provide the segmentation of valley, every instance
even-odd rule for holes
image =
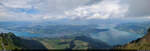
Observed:
[[[145,25],[149,23],[142,24],[143,26],[142,25],[141,27],[141,23],[137,23],[133,24],[127,23],[116,25],[118,24],[106,24],[100,25],[102,24],[88,25],[78,25],[72,24],[68,25],[64,24],[65,25],[53,24],[48,24],[30,23],[24,23],[24,24],[16,22],[11,23],[7,24],[1,22],[0,25],[0,32],[7,33],[11,32],[15,35],[22,38],[36,41],[38,42],[47,49],[109,49],[113,48],[113,46],[119,45],[123,45],[139,38],[143,37],[144,35],[143,33],[139,34],[140,33],[134,33],[136,32],[140,32],[137,30],[147,30],[144,28],[148,28],[149,27]],[[125,31],[131,29],[132,30],[135,32],[130,31]],[[137,29],[132,29],[134,28],[134,25]],[[129,27],[132,26],[133,26],[133,27]],[[35,45],[37,45],[36,43]],[[26,47],[28,47],[27,45]],[[136,27],[137,26],[139,27]],[[127,29],[124,29],[125,28]]]

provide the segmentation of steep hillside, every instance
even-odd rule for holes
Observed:
[[[142,49],[143,50],[148,49],[146,50],[150,50],[150,29],[148,29],[148,33],[143,37],[133,41],[127,44],[122,46],[119,46],[115,49],[132,49],[135,50],[133,49],[137,50],[141,50]]]
[[[14,34],[10,33],[1,33],[0,36],[0,49],[4,50],[9,49],[21,49],[21,47],[17,46],[16,47],[16,43],[14,43],[18,41],[14,39],[18,39],[17,38]]]
[[[91,37],[84,36],[80,36],[69,38],[21,38],[16,36],[12,33],[0,33],[0,50],[8,50],[23,49],[35,49],[33,50],[38,49],[38,50],[41,49],[45,49],[43,50],[50,49],[65,49],[63,50],[68,49],[74,49],[72,50],[76,49],[74,50],[79,49],[104,49],[112,47],[110,46],[106,43],[102,41],[90,38]]]
[[[12,33],[0,33],[0,50],[8,50],[21,49],[46,49],[42,44],[37,41],[33,40],[29,40],[21,38],[16,36]]]

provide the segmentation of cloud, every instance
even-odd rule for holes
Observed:
[[[65,12],[67,16],[69,16],[73,19],[77,18],[84,19],[98,19],[96,18],[101,19],[107,19],[111,17],[115,18],[116,17],[124,17],[124,16],[128,10],[128,5],[122,4],[121,5],[119,0],[112,0],[114,1],[110,0],[105,0],[103,1],[93,5],[87,6],[85,6],[79,7],[73,10],[67,11]]]
[[[34,19],[32,20],[37,19],[37,20],[42,19],[56,19],[54,18],[60,19],[62,17],[63,19],[64,14],[63,16],[64,11],[72,9],[78,7],[78,6],[89,5],[93,3],[97,3],[95,1],[89,0],[33,0],[35,1],[31,0],[0,0],[0,14],[1,20],[16,20],[18,19],[16,18],[21,18],[17,20],[22,20],[28,19],[26,20]],[[95,0],[98,1],[100,0]],[[7,16],[10,15],[12,16]]]
[[[128,17],[137,17],[150,16],[150,12],[149,7],[150,9],[150,2],[149,4],[150,0],[129,0],[124,2],[127,2],[130,7],[129,8],[128,14],[125,15]]]
[[[26,20],[24,21],[31,20],[47,20],[64,19],[72,19],[81,20],[98,19],[102,19],[115,18],[119,18],[136,17],[145,17],[150,16],[150,14],[149,7],[150,7],[148,2],[149,0],[117,0],[0,0],[0,20]]]
[[[30,0],[1,0],[0,3],[4,5],[5,7],[12,8],[32,8],[32,4],[31,6],[28,2],[32,1]]]

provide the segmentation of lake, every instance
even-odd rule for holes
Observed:
[[[7,30],[0,28],[0,32],[7,33],[7,32],[11,32],[15,34],[16,36],[25,37],[40,37],[40,34],[35,34],[27,32],[20,32],[9,30]]]
[[[100,29],[109,29],[109,31],[100,32],[96,34],[91,34],[90,36],[93,38],[101,40],[105,42],[110,45],[120,45],[125,44],[132,41],[133,40],[135,40],[139,38],[144,36],[144,34],[136,34],[128,32],[118,30],[113,27],[108,26],[110,27],[108,27],[104,26],[107,28],[101,27],[97,28]]]
[[[137,40],[135,39],[139,38],[143,36],[143,34],[135,34],[128,32],[121,31],[117,30],[112,27],[108,28],[107,26],[107,28],[101,27],[97,29],[110,29],[107,31],[103,31],[98,33],[90,34],[91,37],[95,39],[98,39],[105,42],[110,45],[116,45],[120,44],[121,45],[129,42],[133,40]],[[0,31],[1,32],[13,32],[16,36],[25,37],[56,37],[54,36],[58,37],[56,35],[62,36],[59,34],[37,34],[26,32],[19,32],[15,31],[7,30],[1,28]]]

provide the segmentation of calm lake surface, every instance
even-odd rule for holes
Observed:
[[[11,32],[15,34],[16,36],[23,37],[40,37],[40,34],[35,34],[27,32],[19,32],[15,31],[7,30],[0,28],[0,32],[5,32],[3,33]]]
[[[133,40],[135,40],[144,36],[144,34],[136,34],[128,32],[118,30],[114,28],[115,26],[110,27],[112,26],[102,26],[104,27],[101,26],[97,28],[100,29],[109,29],[109,31],[100,32],[96,34],[91,34],[90,36],[93,38],[101,40],[109,44],[110,45],[120,45],[125,44]]]
[[[107,43],[110,45],[116,45],[120,44],[121,45],[129,42],[133,40],[137,40],[136,39],[141,37],[145,35],[141,34],[135,34],[128,32],[120,31],[113,28],[107,28],[109,27],[105,28],[110,30],[106,31],[105,31],[94,34],[90,34],[91,37],[95,39],[98,39]],[[6,30],[1,28],[0,31],[1,32],[13,32],[16,36],[23,37],[45,37],[43,36],[47,37],[51,37],[54,35],[52,34],[43,34],[45,35],[39,34],[35,34],[27,32],[20,32],[16,31]],[[97,28],[100,29],[102,28]],[[58,33],[57,35],[59,35]],[[56,36],[55,34],[54,36]],[[104,30],[104,27],[103,28]]]

